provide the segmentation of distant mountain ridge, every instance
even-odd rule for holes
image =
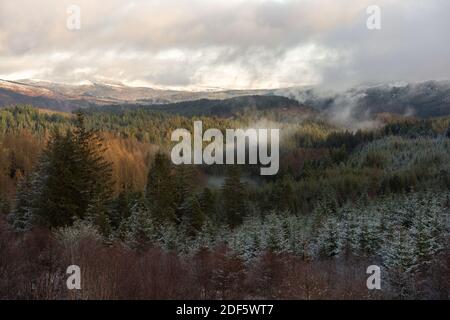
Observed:
[[[382,113],[390,113],[405,116],[416,116],[420,118],[426,118],[450,115],[450,81],[430,81],[415,83],[391,84],[383,84],[371,86],[363,86],[354,88],[341,92],[322,92],[316,88],[310,88],[305,90],[287,89],[276,90],[275,94],[282,95],[294,99],[319,111],[330,114],[346,114],[350,113],[356,119],[364,119]]]
[[[224,99],[241,96],[250,95],[263,95],[268,93],[263,90],[238,90],[197,92],[155,89],[144,87],[131,87],[120,84],[114,84],[96,83],[76,85],[72,85],[40,81],[25,80],[15,81],[0,80],[0,107],[3,107],[16,104],[30,104],[36,107],[62,111],[71,111],[75,109],[104,105],[137,104],[145,105],[162,104],[203,99]]]
[[[377,114],[391,113],[401,116],[414,116],[426,118],[450,115],[450,81],[430,81],[417,83],[385,84],[355,87],[345,91],[335,92],[331,91],[325,92],[319,87],[307,87],[261,90],[229,90],[200,92],[167,90],[143,87],[131,87],[118,83],[90,83],[78,85],[71,85],[32,80],[12,81],[0,80],[0,107],[18,104],[30,104],[36,107],[59,111],[72,111],[79,108],[114,106],[119,107],[124,106],[128,108],[146,106],[155,111],[162,111],[184,115],[206,115],[229,116],[255,107],[260,111],[266,108],[280,110],[285,116],[289,116],[289,110],[305,112],[313,110],[341,123],[370,120],[375,118]]]
[[[110,112],[117,112],[136,109],[142,109],[146,111],[164,112],[188,117],[197,116],[208,116],[225,118],[232,117],[244,114],[257,117],[265,113],[276,113],[278,117],[283,117],[287,120],[291,120],[295,121],[299,117],[303,118],[316,113],[314,110],[300,103],[296,100],[285,97],[274,95],[249,95],[223,99],[203,99],[165,104],[143,105],[138,105],[134,104],[128,105],[121,105],[99,106],[90,108],[90,110]]]

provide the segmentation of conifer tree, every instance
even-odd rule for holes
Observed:
[[[158,223],[169,222],[177,222],[176,211],[177,207],[175,190],[174,188],[175,184],[172,172],[172,167],[170,161],[166,155],[160,152],[156,154],[154,162],[148,173],[148,179],[146,189],[146,197],[155,219]]]
[[[319,254],[326,257],[331,257],[335,256],[339,254],[341,250],[341,244],[342,238],[339,221],[333,216],[327,218],[324,223],[319,233],[318,242]]]
[[[383,251],[383,264],[387,271],[389,282],[395,292],[399,292],[399,295],[404,298],[410,296],[413,291],[413,277],[417,269],[417,261],[415,253],[415,249],[414,240],[410,234],[403,229],[401,229],[394,232],[385,243],[385,247]]]
[[[122,221],[119,227],[119,236],[127,243],[133,247],[137,247],[151,243],[157,239],[157,231],[150,210],[146,206],[144,201],[138,199],[130,202],[129,205],[130,216]]]
[[[18,185],[17,190],[14,209],[8,216],[8,221],[13,228],[14,229],[20,231],[24,231],[28,230],[31,226],[32,222],[32,199],[31,186],[30,179],[22,178]]]
[[[230,247],[235,251],[247,262],[252,261],[255,257],[259,255],[262,250],[266,249],[267,245],[266,236],[266,232],[261,232],[263,225],[260,218],[252,216],[248,216],[240,226],[234,229],[233,235],[230,241]]]
[[[207,217],[214,220],[217,218],[216,215],[216,198],[210,188],[206,187],[207,188],[204,188],[200,196],[200,203],[203,211]]]
[[[107,208],[103,200],[98,198],[96,199],[90,199],[88,207],[86,213],[86,219],[98,228],[98,230],[102,235],[107,236],[111,233],[111,224],[109,218]]]
[[[214,248],[217,239],[219,235],[219,231],[217,228],[209,218],[206,218],[200,230],[196,234],[192,247],[195,253],[196,252],[203,248]]]
[[[229,166],[226,179],[222,188],[222,194],[224,205],[224,213],[226,216],[228,224],[232,227],[234,227],[242,223],[245,213],[245,200],[246,194],[245,185],[241,182],[240,177],[240,172],[237,166]]]
[[[36,197],[33,201],[33,214],[37,223],[51,227],[67,226],[72,224],[75,218],[83,218],[87,207],[87,203],[84,204],[80,194],[85,191],[79,189],[79,168],[76,164],[75,157],[75,148],[73,136],[71,132],[62,135],[58,132],[54,132],[44,153],[36,176],[36,180],[33,184],[39,189],[34,191]]]
[[[372,212],[366,208],[366,212],[362,215],[362,219],[360,221],[359,248],[360,252],[366,256],[370,256],[374,254],[378,250],[381,245],[382,238],[380,238],[380,225],[375,215],[375,212]]]
[[[188,224],[188,231],[190,235],[193,235],[200,231],[206,219],[206,216],[201,205],[199,195],[194,194],[185,200],[184,208],[184,212],[185,216],[183,218],[183,223]]]
[[[85,128],[83,115],[78,113],[74,131],[68,130],[64,135],[55,130],[42,157],[32,181],[32,213],[36,222],[50,227],[55,227],[71,225],[75,219],[83,219],[88,215],[95,220],[105,223],[107,219],[99,219],[100,216],[105,215],[105,206],[112,195],[111,164],[104,159],[103,154],[105,150],[100,136],[93,131]],[[107,230],[106,225],[102,225],[103,230]]]
[[[417,257],[417,263],[419,271],[426,271],[436,255],[445,247],[445,236],[446,232],[445,223],[445,219],[443,219],[442,209],[439,204],[437,197],[432,197],[429,199],[425,200],[420,204],[422,205],[415,216],[412,229],[415,239],[415,253]]]
[[[160,233],[159,242],[164,249],[170,251],[176,250],[180,250],[181,248],[181,243],[185,243],[187,242],[182,240],[184,240],[182,236],[183,235],[174,223],[169,222],[161,225],[160,229]]]
[[[194,200],[197,201],[199,200],[193,196],[194,182],[193,180],[194,176],[193,170],[190,166],[186,165],[178,165],[173,172],[174,191],[173,189],[174,197],[177,222],[184,220],[183,216],[191,213],[190,209],[193,209],[189,207],[195,205]]]
[[[110,223],[112,228],[117,229],[122,221],[126,219],[131,215],[130,204],[134,199],[132,192],[128,191],[128,188],[124,187],[117,197],[111,204],[111,208],[108,213]]]
[[[106,149],[102,138],[96,131],[87,129],[85,125],[84,115],[81,113],[77,113],[76,126],[74,132],[74,136],[75,152],[74,157],[75,165],[78,169],[76,176],[79,184],[78,188],[81,198],[82,209],[85,213],[88,208],[96,208],[100,210],[111,199],[113,182],[112,179],[112,170],[111,165],[104,157],[104,153]]]
[[[277,180],[275,184],[273,193],[272,198],[272,202],[278,210],[283,211],[288,210],[295,211],[293,184],[292,178],[286,175],[282,178]]]
[[[265,217],[264,230],[265,241],[265,246],[272,251],[277,252],[283,252],[287,250],[288,243],[287,238],[286,231],[283,224],[284,217],[279,215],[272,211]]]

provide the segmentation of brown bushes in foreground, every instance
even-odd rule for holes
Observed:
[[[366,268],[369,263],[363,259],[351,258],[308,262],[292,255],[278,255],[267,252],[251,265],[246,265],[224,246],[213,250],[202,249],[195,256],[180,256],[154,247],[139,251],[129,249],[121,245],[104,245],[96,239],[87,237],[69,245],[60,241],[47,229],[35,229],[23,234],[18,234],[11,232],[5,222],[0,219],[0,299],[368,299],[393,297],[385,290],[374,292],[366,288]],[[81,267],[81,290],[68,290],[66,284],[66,269],[71,263]],[[443,283],[444,291],[448,289]]]

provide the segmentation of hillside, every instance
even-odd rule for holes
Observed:
[[[408,117],[429,118],[450,115],[450,81],[434,81],[398,84],[383,84],[357,87],[342,91],[325,91],[315,87],[305,87],[269,90],[229,90],[207,91],[186,91],[166,90],[143,87],[131,87],[118,83],[88,83],[80,85],[72,85],[40,81],[25,80],[16,82],[0,80],[0,107],[22,104],[29,104],[36,107],[60,111],[71,111],[81,108],[101,107],[109,110],[145,107],[154,111],[159,111],[188,116],[210,116],[229,117],[241,113],[250,113],[255,111],[259,114],[274,111],[282,121],[292,119],[297,122],[304,114],[319,113],[328,121],[353,129],[372,127],[381,117]]]
[[[301,89],[284,89],[276,90],[275,94],[286,96],[327,114],[329,118],[345,122],[345,120],[362,120],[373,119],[375,114],[388,113],[404,116],[415,116],[421,118],[429,118],[450,115],[450,81],[426,81],[428,82],[396,84],[383,84],[371,86],[363,86],[349,89],[341,92],[325,91],[315,88]]]
[[[46,108],[61,111],[71,111],[78,108],[84,108],[92,106],[96,106],[126,104],[138,104],[143,105],[160,104],[202,99],[224,99],[246,95],[252,95],[256,94],[263,95],[267,93],[266,91],[253,90],[207,91],[200,92],[192,91],[186,91],[166,90],[143,87],[132,87],[124,85],[120,83],[89,83],[78,85],[74,85],[31,80],[9,81],[0,79],[0,107],[21,104],[29,104],[41,108]]]
[[[302,104],[295,100],[284,97],[271,95],[261,96],[254,95],[250,96],[245,96],[226,99],[204,99],[165,104],[143,105],[138,105],[134,104],[128,105],[124,104],[119,106],[114,105],[90,108],[90,110],[110,112],[117,112],[129,110],[140,110],[160,112],[190,117],[195,116],[208,116],[226,118],[241,116],[245,116],[254,117],[264,115],[270,115],[280,120],[290,121],[302,119],[316,113],[314,110]]]

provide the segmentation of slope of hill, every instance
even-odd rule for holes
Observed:
[[[19,104],[29,104],[37,107],[60,111],[72,111],[79,108],[100,107],[104,108],[108,106],[130,108],[145,106],[154,111],[161,111],[188,116],[206,115],[228,117],[239,113],[257,111],[258,113],[276,110],[280,117],[285,119],[296,118],[299,113],[309,112],[313,109],[336,124],[352,128],[366,127],[377,120],[379,114],[389,114],[397,117],[414,116],[421,118],[429,118],[450,115],[450,81],[433,81],[405,84],[383,84],[371,86],[362,86],[339,92],[326,92],[316,87],[306,87],[270,90],[231,90],[198,92],[167,90],[139,87],[131,87],[118,83],[109,84],[103,83],[90,83],[79,85],[71,85],[40,81],[25,80],[16,82],[0,80],[0,107]],[[281,96],[288,98],[283,100]]]
[[[117,106],[117,105],[104,106],[91,108],[91,110],[113,112],[134,109],[143,109],[147,111],[163,112],[190,117],[195,116],[209,116],[227,118],[242,115],[252,117],[271,114],[275,113],[278,120],[294,121],[316,113],[313,109],[307,107],[295,100],[284,97],[272,95],[261,96],[255,95],[250,96],[245,96],[226,99],[204,99],[166,104],[145,105],[147,106],[133,104]]]
[[[353,88],[342,92],[321,92],[318,88],[298,89],[284,89],[276,90],[275,94],[286,96],[297,100],[320,111],[324,111],[331,116],[341,115],[341,117],[347,116],[357,120],[366,119],[380,113],[388,113],[406,116],[416,116],[422,118],[426,118],[444,116],[450,114],[450,81],[427,81],[427,82],[403,84],[384,84],[372,86],[365,86]]]
[[[130,87],[122,84],[92,83],[77,85],[72,85],[40,81],[25,80],[17,81],[10,81],[0,80],[0,107],[18,104],[29,104],[39,107],[62,111],[71,111],[78,108],[84,108],[96,105],[127,104],[143,104],[141,105],[172,103],[191,100],[206,99],[224,99],[241,96],[256,94],[260,95],[267,94],[267,91],[261,90],[251,90],[211,91],[198,92],[186,91],[165,90],[143,87]]]

